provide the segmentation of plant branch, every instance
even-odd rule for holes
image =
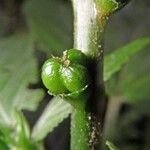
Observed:
[[[92,76],[92,81],[90,90],[91,94],[89,99],[88,100],[87,107],[88,114],[90,114],[91,120],[83,120],[88,122],[84,124],[90,124],[90,131],[87,137],[88,137],[88,143],[87,140],[82,141],[85,142],[83,147],[83,142],[82,145],[83,149],[81,150],[95,149],[100,143],[100,139],[99,134],[102,127],[103,121],[104,112],[106,104],[103,80],[103,41],[102,43],[103,36],[103,32],[106,19],[101,14],[94,0],[72,0],[73,1],[74,17],[74,48],[79,49],[83,52],[89,57],[88,68],[90,72],[91,78]],[[77,144],[81,144],[75,139],[82,140],[81,134],[79,137],[80,131],[78,128],[76,130],[78,138],[74,139],[75,136],[72,137],[71,141]],[[72,123],[73,121],[75,125],[76,123],[76,119],[75,121],[73,117],[72,119]],[[82,116],[82,112],[79,114]],[[85,147],[89,147],[88,148],[84,148]],[[71,129],[74,130],[76,129]]]
[[[102,132],[104,124],[104,119],[107,103],[107,99],[105,93],[103,75],[103,38],[104,28],[109,15],[122,7],[128,2],[128,0],[124,1],[120,0],[84,0],[72,0],[73,4],[74,14],[74,48],[78,49],[85,53],[89,58],[88,63],[88,69],[92,78],[92,81],[90,89],[90,98],[87,100],[88,102],[85,108],[84,108],[86,113],[90,114],[91,119],[89,123],[89,119],[87,122],[89,125],[90,124],[90,130],[88,143],[86,143],[87,140],[83,140],[80,134],[80,136],[79,137],[80,129],[76,128],[76,132],[77,132],[76,136],[72,136],[72,137],[71,141],[79,145],[77,145],[78,148],[84,150],[91,149],[93,150],[102,148],[101,147],[100,136]],[[74,118],[73,116],[72,121],[75,124],[79,123],[75,116]],[[86,124],[85,118],[81,116],[81,122]],[[77,115],[79,118],[79,115],[83,116],[82,111]],[[81,145],[79,144],[81,143],[76,140],[82,140],[83,143]],[[81,127],[85,126],[82,124]],[[82,118],[85,122],[82,121]],[[87,144],[90,143],[90,146]],[[75,114],[78,112],[74,112]],[[87,133],[83,134],[84,135]]]
[[[89,148],[89,124],[87,112],[83,109],[78,110],[76,109],[75,109],[72,114],[71,119],[71,140],[72,138],[71,145],[71,150],[88,150]]]
[[[97,56],[100,52],[101,46],[100,38],[101,39],[103,32],[102,34],[103,29],[101,28],[100,28],[98,20],[98,12],[94,0],[71,0],[73,1],[74,17],[74,47],[93,57]]]

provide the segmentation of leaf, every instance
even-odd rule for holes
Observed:
[[[138,100],[149,99],[149,95],[150,91],[149,87],[150,83],[150,73],[149,73],[147,74],[146,74],[142,76],[137,79],[133,80],[129,81],[131,80],[126,81],[125,85],[124,86],[122,91],[124,96],[129,102],[133,102]]]
[[[15,145],[13,142],[12,147],[16,147],[16,149],[19,148],[17,149],[21,149],[23,148],[28,150],[32,150],[36,148],[35,147],[33,143],[32,142],[30,134],[30,130],[29,125],[25,117],[22,112],[18,111],[14,111],[14,115],[16,119],[16,121],[15,128],[13,134],[9,134],[11,135],[13,140],[15,140],[14,143],[15,141]],[[8,136],[7,134],[6,137]]]
[[[71,3],[58,0],[29,0],[31,1],[27,1],[25,6],[25,10],[29,24],[31,27],[31,31],[35,40],[37,41],[38,45],[42,46],[42,47],[46,52],[50,52],[51,51],[56,54],[57,53],[61,50],[61,51],[66,49],[72,47],[72,35],[73,29],[72,22],[72,14]]]
[[[35,149],[35,147],[33,143],[32,142],[30,134],[30,130],[29,125],[25,117],[21,111],[14,110],[13,115],[14,115],[16,120],[15,121],[14,127],[12,128],[8,128],[10,127],[0,125],[0,139],[2,142],[7,144],[8,147],[9,145],[9,149],[22,149],[31,150]]]
[[[104,62],[104,81],[106,81],[115,73],[121,69],[122,65],[123,65],[128,61],[131,56],[132,56],[147,45],[150,44],[150,38],[140,38],[142,39],[138,39],[130,43],[123,47],[116,50],[110,54],[105,57]]]
[[[25,117],[22,113],[23,112],[15,111],[14,110],[14,115],[16,119],[16,132],[17,136],[19,136],[18,140],[19,139],[20,140],[29,139],[30,137],[30,130],[29,125]]]
[[[4,144],[4,142],[0,140],[0,146],[1,150],[9,150],[9,149],[6,144],[5,142]]]
[[[119,150],[114,144],[108,141],[106,141],[106,145],[108,146],[110,150]]]
[[[66,102],[59,97],[54,97],[47,106],[43,113],[37,122],[33,129],[32,136],[32,137],[35,141],[39,141],[46,137],[46,136],[48,133],[53,131],[55,127],[56,127],[72,112],[72,108],[71,105]]]
[[[149,95],[150,89],[149,91],[150,78],[150,74],[149,70],[150,58],[149,60],[150,55],[149,46],[148,46],[144,48],[139,52],[131,58],[128,62],[119,73],[120,74],[117,74],[106,83],[107,91],[109,94],[114,95],[122,95],[124,100],[129,103],[131,104],[131,103],[135,105],[135,104],[139,104],[141,106],[140,110],[142,109],[142,106],[144,104],[143,108],[146,108],[142,110],[145,110],[147,113],[149,109],[146,107],[149,103],[148,101],[149,99]],[[141,105],[141,104],[138,103],[142,103],[143,99],[144,100],[146,101]],[[146,100],[147,98],[147,102]]]
[[[38,105],[39,101],[42,100],[43,94],[44,96],[43,90],[39,89],[31,90],[27,88],[29,84],[29,83],[33,83],[37,82],[37,68],[36,61],[33,55],[33,51],[32,40],[31,36],[26,34],[21,34],[19,35],[15,35],[11,37],[7,38],[1,39],[0,44],[0,93],[0,123],[5,123],[11,125],[13,125],[13,118],[14,120],[16,119],[12,117],[12,112],[14,108],[19,110],[22,109],[35,110]]]
[[[131,102],[136,102],[136,103],[140,100],[149,100],[149,95],[150,91],[149,87],[150,83],[150,73],[149,69],[150,59],[150,51],[148,50],[149,46],[148,48],[144,49],[144,51],[142,51],[132,58],[124,68],[122,73],[121,74],[120,83],[118,89],[122,89],[120,90],[123,96],[125,97],[126,101]]]

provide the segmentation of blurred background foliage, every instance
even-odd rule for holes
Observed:
[[[45,106],[50,99],[50,97],[41,89],[44,89],[40,79],[40,68],[45,59],[52,55],[61,55],[62,51],[72,47],[73,43],[73,18],[71,2],[68,0],[0,0],[0,116],[5,118],[7,124],[11,125],[14,121],[11,111],[12,108],[17,107],[17,109],[26,109],[24,112],[32,127]],[[121,150],[150,150],[150,110],[149,112],[150,104],[149,94],[150,92],[150,73],[149,69],[150,65],[150,46],[147,46],[130,59],[127,64],[122,67],[121,71],[117,72],[106,84],[106,92],[110,101],[108,105],[108,111],[106,115],[106,126],[103,133],[105,138],[115,144]],[[105,31],[105,40],[104,49],[106,55],[118,48],[138,38],[150,36],[150,8],[150,4],[149,0],[132,0],[126,7],[111,16]],[[45,139],[45,146],[47,149],[64,150],[68,149],[69,137],[69,132],[68,128],[69,124],[69,119],[66,119],[56,130]],[[8,111],[8,114],[3,113]]]

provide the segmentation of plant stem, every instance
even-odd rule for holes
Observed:
[[[99,150],[103,147],[100,141],[100,136],[103,131],[104,122],[104,118],[107,104],[107,99],[105,93],[103,75],[103,38],[104,28],[109,15],[114,12],[118,10],[126,4],[129,0],[125,1],[109,0],[72,0],[73,4],[74,14],[74,48],[78,49],[85,53],[89,58],[88,67],[92,80],[90,88],[90,96],[83,111],[78,112],[78,110],[75,110],[72,117],[72,130],[73,135],[71,141],[72,143],[76,144],[76,147],[81,150],[86,150],[90,149],[94,150],[98,149]],[[91,119],[89,120],[85,119],[85,114],[90,114]],[[84,130],[81,134],[81,129],[86,128],[86,124],[90,125],[88,130]],[[71,146],[72,150],[75,148]],[[73,128],[73,123],[75,125]],[[86,132],[89,131],[89,134]],[[89,138],[87,141],[87,137]]]
[[[88,116],[85,110],[84,109],[80,109],[80,110],[75,109],[71,117],[71,140],[72,138],[71,145],[71,150],[88,150],[89,148],[89,125]]]
[[[101,39],[103,32],[103,27],[99,25],[99,13],[97,9],[96,4],[94,1],[95,0],[71,0],[73,1],[74,17],[74,47],[81,50],[82,51],[87,54],[94,57],[99,55],[101,47]]]
[[[71,150],[76,150],[76,148],[77,147],[77,148],[81,150],[96,149],[97,145],[100,145],[100,141],[99,137],[101,128],[103,126],[103,120],[104,112],[106,105],[105,100],[105,96],[103,80],[103,47],[102,40],[104,27],[106,19],[101,12],[97,6],[94,0],[72,0],[73,4],[74,14],[74,48],[78,49],[85,53],[89,58],[89,62],[88,67],[89,70],[92,78],[92,86],[90,90],[91,94],[86,107],[89,109],[82,111],[78,112],[78,110],[75,110],[72,117],[72,131],[71,133],[73,134],[71,138]],[[92,115],[90,116],[92,120],[88,120],[87,113]],[[90,125],[90,129],[87,130],[86,127],[87,124]],[[75,144],[77,146],[76,147],[74,147]],[[89,133],[86,132],[89,131]],[[81,132],[82,129],[82,134]],[[101,123],[101,127],[100,126]]]

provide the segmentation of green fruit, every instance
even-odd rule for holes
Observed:
[[[61,62],[59,58],[52,58],[48,60],[44,63],[44,64],[42,68],[42,72],[41,74],[43,83],[47,89],[48,89],[50,93],[55,94],[59,94],[66,93],[68,91],[63,84],[63,83],[60,78],[60,72]]]
[[[78,63],[82,65],[86,65],[87,63],[87,59],[86,55],[79,50],[75,49],[71,49],[66,51],[65,50],[63,57],[64,61],[66,59],[70,61],[72,63]]]
[[[82,89],[87,85],[89,84],[89,78],[87,69],[83,66],[79,64],[73,64],[69,66],[65,67],[64,65],[61,70],[61,77],[63,82],[65,86],[70,92],[74,92],[78,91]]]
[[[89,84],[89,74],[87,69],[86,68],[86,64],[87,58],[85,54],[80,51],[75,49],[71,49],[66,51],[65,50],[63,57],[61,58],[57,58],[55,57],[50,59],[45,62],[42,68],[42,72],[41,77],[42,75],[42,80],[45,86],[49,91],[50,93],[54,95],[63,94],[69,94],[69,92],[74,92],[82,90]]]

